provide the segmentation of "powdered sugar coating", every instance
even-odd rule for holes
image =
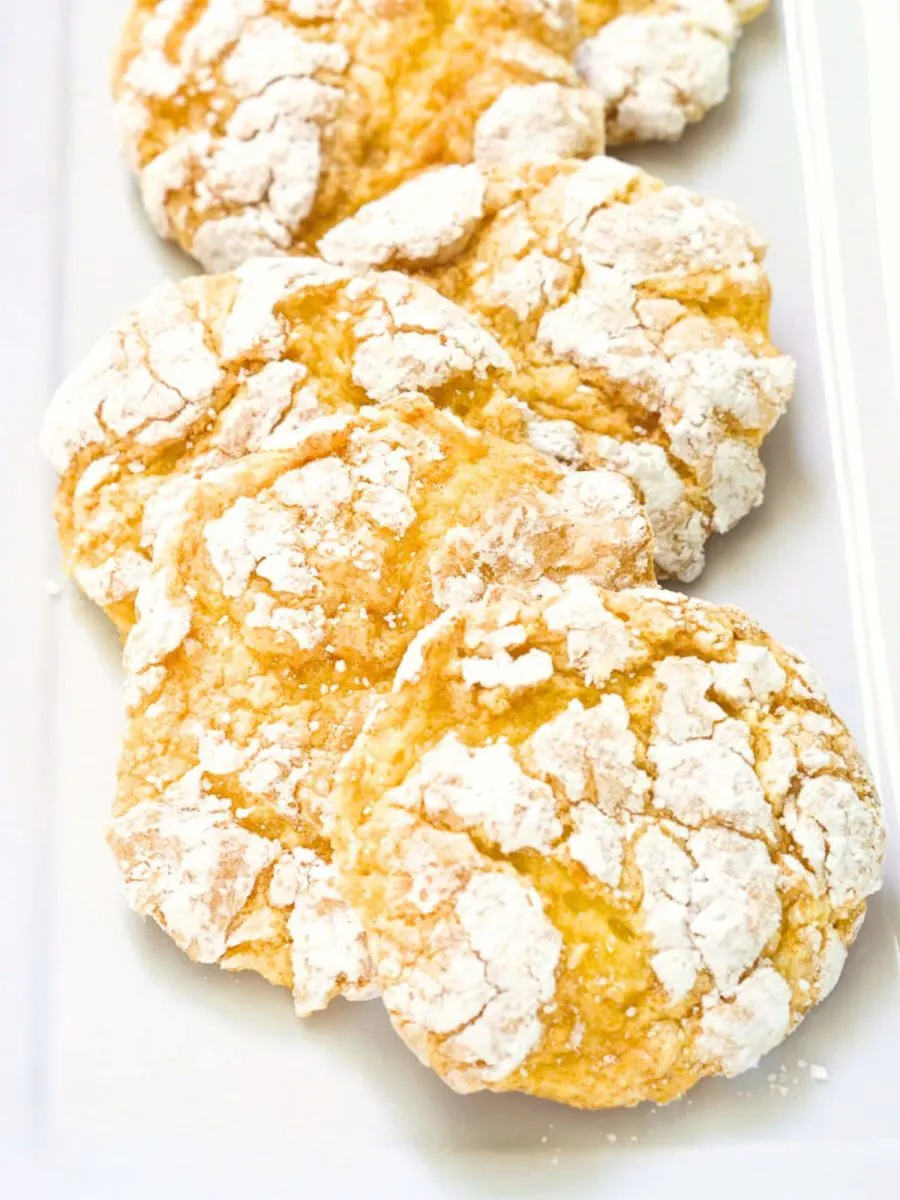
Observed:
[[[540,84],[509,86],[479,119],[475,126],[474,157],[479,164],[488,165],[510,160],[540,156],[577,157],[602,150],[604,138],[597,131],[603,128],[602,106],[589,93],[548,81]]]
[[[417,640],[414,669],[401,666],[393,692],[374,712],[340,771],[337,844],[346,893],[359,907],[392,1021],[410,1046],[456,1090],[519,1090],[587,1107],[671,1100],[705,1075],[745,1071],[781,1040],[836,983],[870,895],[880,887],[885,825],[870,777],[845,728],[821,700],[796,696],[797,660],[739,612],[651,589],[606,592],[584,579],[492,588],[481,600],[445,615]],[[479,883],[491,895],[501,879],[515,913],[541,947],[539,960],[509,956],[516,926],[485,904],[459,915],[460,900]],[[515,667],[537,655],[553,666],[525,681]],[[508,1043],[498,1033],[504,1011],[515,1014]],[[499,654],[510,673],[484,677]]]
[[[756,1065],[762,1056],[779,1044],[789,1030],[791,1022],[791,989],[782,976],[769,967],[759,967],[739,985],[732,1000],[712,1006],[701,1019],[701,1034],[697,1042],[698,1053],[719,1064],[725,1076],[734,1076]]]
[[[393,982],[389,974],[384,981],[384,999],[402,1034],[408,1019],[413,1049],[418,1030],[423,1027],[450,1034],[444,1043],[448,1060],[448,1081],[459,1091],[477,1090],[483,1081],[499,1081],[520,1066],[541,1036],[540,1007],[552,997],[562,938],[545,915],[538,894],[507,873],[491,872],[475,875],[452,896],[452,909],[435,931],[434,948],[437,972],[412,970]],[[486,1064],[474,1079],[470,1065],[473,1060]]]
[[[511,362],[493,338],[458,306],[392,271],[381,278],[366,318],[359,327],[359,344],[353,359],[353,378],[371,400],[381,402],[411,391],[429,391],[461,377],[486,378],[490,371],[511,369]]]
[[[230,928],[247,900],[259,874],[269,866],[278,853],[278,845],[233,825],[227,805],[204,791],[202,773],[196,769],[165,790],[158,802],[143,801],[113,823],[107,836],[124,876],[127,899],[136,912],[153,916],[182,950],[201,963],[216,962],[225,952]]]
[[[588,35],[580,47],[575,61],[584,80],[593,88],[606,108],[608,141],[613,144],[655,140],[677,141],[688,124],[699,120],[727,97],[730,80],[730,59],[740,36],[742,22],[756,17],[767,4],[735,0],[651,0],[631,11],[631,6],[611,20],[605,4],[596,15],[591,0],[581,4],[583,30]]]
[[[484,214],[485,178],[476,166],[450,166],[444,170],[427,172],[404,183],[386,198],[366,206],[355,220],[351,219],[324,236],[319,245],[323,256],[330,261],[379,267],[394,265],[398,258],[404,263],[433,262],[453,257],[468,241]]]
[[[556,815],[553,792],[544,784],[530,779],[519,767],[509,746],[502,743],[469,749],[451,732],[425,756],[406,786],[408,794],[394,796],[394,802],[408,808],[421,807],[426,817],[433,822],[459,827],[480,826],[505,854],[524,849],[548,851],[563,832]],[[483,806],[490,797],[490,807]]]
[[[859,804],[853,785],[848,779],[825,774],[803,781],[794,799],[786,806],[785,823],[803,853],[804,860],[824,881],[831,902],[836,905],[851,903],[859,896],[869,894],[876,883],[877,865],[870,860],[869,848],[877,832],[877,824],[868,810]]]
[[[568,665],[580,670],[588,683],[601,685],[607,681],[612,673],[627,667],[632,653],[632,643],[625,625],[609,611],[587,579],[575,578],[565,583],[559,596],[549,603],[544,614],[545,622],[549,630],[564,634]]]
[[[290,911],[287,924],[291,939],[291,959],[295,1008],[298,1016],[304,1017],[322,1009],[338,994],[352,1000],[367,1000],[375,995],[365,933],[356,915],[344,901],[339,891],[334,867],[309,849],[295,848],[290,855],[283,856],[276,865],[269,888],[269,904]]]
[[[648,541],[648,527],[645,515],[636,503],[634,491],[622,476],[602,468],[577,474],[562,473],[557,491],[538,507],[523,503],[503,511],[487,509],[478,525],[461,524],[448,532],[442,549],[432,557],[430,571],[432,595],[441,608],[449,608],[481,597],[485,579],[513,573],[520,580],[538,580],[547,569],[549,545],[556,543],[551,557],[557,575],[580,571],[605,580],[608,587],[626,586],[627,577],[647,570],[642,560]],[[580,529],[582,537],[573,540],[566,531]]]
[[[145,207],[159,235],[175,239],[210,271],[226,271],[255,255],[290,253],[302,241],[431,162],[467,162],[475,149],[495,155],[520,150],[524,138],[561,153],[603,149],[604,106],[578,78],[571,61],[578,35],[573,0],[495,5],[484,0],[453,0],[446,14],[417,4],[358,3],[354,0],[285,4],[272,0],[205,0],[187,5],[175,0],[159,0],[135,5],[123,36],[115,83],[118,128],[123,149],[138,176]],[[467,89],[452,86],[463,68]]]
[[[181,285],[165,284],[153,292],[133,314],[101,341],[56,393],[44,428],[43,447],[54,468],[62,475],[80,452],[103,441],[110,434],[117,437],[138,436],[152,430],[153,445],[158,445],[163,422],[185,423],[209,402],[221,377],[219,366],[205,344],[204,329],[192,310],[197,285],[189,283]],[[104,455],[104,471],[111,472],[115,459]]]
[[[360,923],[343,898],[332,860],[333,774],[419,631],[454,599],[453,570],[476,597],[494,580],[562,579],[575,570],[592,570],[603,582],[652,579],[649,531],[628,485],[604,472],[586,473],[575,490],[565,471],[531,450],[488,435],[476,436],[421,398],[408,398],[324,422],[292,449],[262,449],[209,471],[186,494],[177,520],[168,521],[156,543],[152,569],[135,602],[137,618],[125,644],[128,722],[111,843],[124,869],[133,905],[168,928],[188,929],[170,914],[191,908],[191,932],[175,933],[188,953],[231,969],[251,969],[292,990],[298,1014],[307,1015],[341,994],[355,1000],[371,995],[371,969]],[[549,786],[531,782],[494,831],[504,847],[543,844],[560,833]],[[473,777],[490,773],[503,788],[515,785],[516,765],[497,748],[478,752],[470,770],[446,781],[446,819],[469,820],[465,798]],[[512,660],[508,644],[483,663],[498,688],[517,670],[524,688],[553,667],[546,654]],[[240,877],[220,902],[218,878],[236,864]],[[179,799],[184,779],[197,781],[189,812]],[[206,842],[209,861],[201,873],[195,863]],[[138,848],[128,831],[138,822],[143,836]],[[549,822],[540,822],[540,797],[548,805]],[[441,777],[439,756],[430,764],[433,778]]]
[[[725,533],[762,500],[765,474],[759,456],[761,442],[780,416],[793,390],[794,365],[771,345],[767,332],[769,288],[762,264],[766,247],[730,205],[662,184],[631,165],[596,156],[583,163],[564,161],[483,167],[483,216],[476,218],[474,168],[436,168],[338,226],[319,243],[324,255],[335,262],[392,262],[419,269],[437,289],[478,315],[516,365],[518,384],[511,408],[469,409],[468,418],[530,439],[536,447],[578,467],[604,462],[627,474],[640,488],[653,523],[660,573],[691,581],[703,569],[705,540],[713,533]],[[441,197],[440,204],[416,207],[409,200],[418,190]]]

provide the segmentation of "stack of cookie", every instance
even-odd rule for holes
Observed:
[[[675,1098],[704,1075],[740,1073],[781,1040],[835,984],[882,869],[884,822],[866,766],[809,667],[739,612],[663,591],[656,578],[696,579],[709,535],[726,532],[763,499],[760,445],[791,397],[794,364],[770,343],[763,243],[730,206],[665,184],[596,150],[608,141],[674,136],[723,96],[739,25],[765,5],[723,0],[454,0],[206,0],[140,0],[126,30],[116,83],[120,123],[153,223],[216,273],[165,285],[120,321],[55,396],[45,427],[45,448],[60,476],[57,515],[66,562],[81,588],[113,618],[124,638],[127,721],[110,840],[132,907],[153,917],[190,957],[287,986],[302,1017],[344,998],[382,997],[403,1040],[457,1090],[519,1090],[589,1108]]]

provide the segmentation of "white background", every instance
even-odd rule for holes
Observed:
[[[885,892],[875,901],[838,993],[758,1070],[732,1082],[712,1081],[669,1108],[583,1115],[522,1097],[456,1097],[415,1062],[391,1033],[379,1005],[339,1005],[304,1025],[294,1019],[289,996],[260,981],[190,965],[163,934],[128,913],[101,833],[111,800],[120,717],[118,646],[112,630],[69,585],[53,600],[45,584],[60,577],[50,513],[54,483],[37,450],[38,427],[50,392],[115,317],[161,279],[193,268],[151,234],[114,149],[107,85],[108,63],[127,0],[0,0],[0,406],[0,614],[3,643],[0,713],[0,1196],[69,1198],[348,1195],[413,1198],[509,1195],[536,1197],[770,1196],[893,1197],[900,1168],[900,871],[893,847]],[[711,550],[709,567],[692,592],[745,607],[775,635],[809,655],[825,679],[835,704],[867,746],[896,828],[897,733],[891,688],[900,666],[899,416],[889,331],[900,270],[892,171],[900,26],[892,0],[785,0],[744,37],[732,99],[676,147],[633,152],[631,158],[675,181],[733,199],[771,241],[775,340],[799,360],[800,384],[791,411],[767,444],[767,505]],[[814,1083],[800,1059],[827,1067],[829,1082]],[[769,1082],[771,1072],[786,1080],[786,1096]]]

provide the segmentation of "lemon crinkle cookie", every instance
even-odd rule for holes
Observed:
[[[421,628],[444,609],[475,598],[494,580],[528,581],[586,571],[611,587],[653,579],[648,525],[628,483],[612,471],[568,473],[527,447],[474,432],[418,396],[384,406],[317,418],[304,426],[287,450],[258,451],[208,473],[158,537],[151,573],[137,592],[137,622],[124,645],[128,718],[115,817],[108,836],[134,909],[155,919],[192,959],[252,970],[292,989],[300,1015],[322,1007],[337,993],[354,998],[370,995],[369,965],[361,925],[340,897],[331,861],[333,773],[378,696],[388,690],[401,655]]]
[[[328,260],[345,264],[387,266],[414,272],[478,317],[516,364],[515,396],[533,444],[573,465],[607,462],[628,474],[641,490],[654,527],[659,573],[689,582],[702,571],[709,534],[726,532],[762,500],[765,476],[759,453],[762,442],[783,411],[793,390],[794,363],[774,347],[769,335],[770,284],[764,269],[765,244],[730,204],[670,186],[619,160],[598,156],[584,162],[548,160],[485,167],[456,165],[425,172],[326,233],[318,247]],[[509,406],[481,417],[500,429],[509,417]]]
[[[779,1042],[835,986],[871,894],[880,886],[885,831],[880,805],[859,752],[806,663],[773,641],[741,612],[646,588],[607,593],[587,579],[499,589],[427,628],[401,664],[393,694],[382,699],[340,772],[338,843],[344,890],[361,915],[386,1005],[398,1033],[456,1090],[516,1090],[588,1108],[673,1100],[705,1075],[742,1073]]]
[[[133,596],[146,574],[160,526],[177,510],[196,479],[209,470],[254,451],[292,446],[307,423],[327,414],[387,402],[412,390],[462,414],[509,402],[510,359],[478,321],[428,287],[393,272],[362,277],[312,258],[256,260],[227,275],[190,278],[160,287],[107,334],[56,393],[45,421],[42,445],[60,476],[56,513],[66,564],[83,590],[126,630],[133,619]]]
[[[227,270],[253,255],[289,252],[305,239],[430,163],[494,159],[526,150],[578,155],[604,148],[604,102],[580,82],[572,61],[579,34],[573,0],[250,0],[137,0],[125,28],[115,73],[116,106],[122,145],[139,180],[144,204],[159,234],[174,239],[209,270]]]
[[[584,39],[575,58],[582,77],[594,89],[605,106],[607,141],[614,144],[660,140],[673,141],[681,137],[688,124],[699,120],[725,99],[729,91],[731,57],[745,24],[759,16],[768,6],[767,0],[577,0]]]

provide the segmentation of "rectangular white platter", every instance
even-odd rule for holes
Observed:
[[[53,481],[36,448],[39,423],[50,391],[116,316],[164,276],[186,273],[190,265],[151,234],[115,150],[107,89],[108,61],[127,0],[4,0],[0,25],[0,332],[3,375],[0,450],[0,618],[4,646],[0,717],[0,1196],[32,1198],[315,1196],[453,1200],[469,1196],[648,1197],[895,1197],[900,1175],[900,856],[897,844],[898,731],[892,694],[900,667],[898,481],[900,349],[890,341],[900,318],[900,230],[893,169],[900,61],[900,10],[895,0],[785,0],[747,32],[739,57],[730,101],[676,147],[635,151],[630,157],[670,180],[734,200],[771,242],[775,338],[799,361],[800,383],[792,408],[767,445],[767,504],[713,551],[695,594],[744,606],[779,638],[805,652],[822,672],[836,706],[863,739],[881,784],[893,833],[885,889],[875,902],[835,996],[757,1070],[735,1081],[709,1083],[670,1107],[585,1115],[521,1097],[457,1097],[419,1066],[392,1034],[380,1005],[342,1005],[301,1026],[286,995],[257,980],[192,966],[163,935],[127,912],[102,835],[112,793],[120,710],[118,646],[111,630],[69,584],[53,599],[45,585],[60,575],[50,514]],[[826,1067],[829,1082],[816,1082],[801,1061]]]

